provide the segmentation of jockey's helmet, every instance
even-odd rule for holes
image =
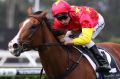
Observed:
[[[69,3],[63,0],[58,0],[57,2],[53,3],[52,8],[52,15],[54,16],[61,13],[66,13],[70,11],[71,7]]]

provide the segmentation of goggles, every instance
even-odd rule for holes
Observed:
[[[55,19],[56,17],[59,21],[66,20],[68,17],[68,13],[62,13],[55,16]]]

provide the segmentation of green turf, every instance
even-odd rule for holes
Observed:
[[[40,79],[40,76],[41,75],[18,75],[14,76],[0,76],[0,79]],[[46,75],[42,75],[42,78],[41,79],[48,79]]]

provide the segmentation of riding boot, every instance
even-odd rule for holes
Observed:
[[[97,71],[99,72],[100,71],[110,72],[108,71],[112,69],[111,68],[107,60],[101,55],[96,46],[97,45],[95,45],[91,47],[90,50],[94,56],[96,60],[96,63],[98,63],[97,67],[98,66],[96,70]]]

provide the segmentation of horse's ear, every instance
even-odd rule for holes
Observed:
[[[46,17],[47,13],[48,15],[48,10],[44,10],[41,14],[41,17]]]
[[[19,26],[20,29],[23,23],[20,23]]]
[[[32,12],[32,7],[30,6],[27,10],[28,15],[34,14]]]

